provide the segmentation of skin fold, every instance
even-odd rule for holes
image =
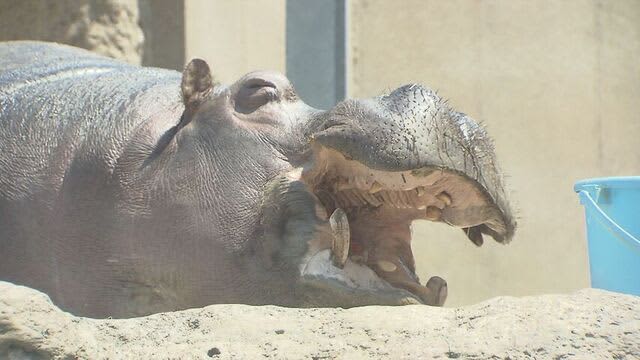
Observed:
[[[230,85],[215,84],[206,61],[195,59],[182,72],[128,65],[68,46],[34,42],[0,43],[0,271],[0,279],[33,287],[47,293],[57,305],[78,315],[97,317],[129,317],[219,303],[272,304],[287,306],[354,306],[372,304],[396,305],[419,303],[441,306],[446,298],[446,281],[434,276],[423,286],[417,278],[411,248],[410,223],[416,219],[439,221],[461,228],[473,243],[481,246],[485,234],[504,244],[512,238],[516,227],[490,139],[484,129],[467,116],[453,110],[433,92],[422,85],[408,85],[374,99],[348,99],[326,112],[312,108],[300,100],[288,78],[273,72],[251,72]]]

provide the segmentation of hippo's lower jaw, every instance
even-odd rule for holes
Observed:
[[[426,285],[421,285],[417,276],[411,245],[411,223],[418,219],[443,222],[463,229],[471,241],[479,247],[483,242],[482,233],[490,235],[500,242],[505,242],[507,230],[500,211],[478,183],[461,174],[439,168],[425,168],[393,172],[372,169],[355,160],[348,159],[339,151],[314,143],[314,163],[305,167],[300,179],[314,195],[317,207],[330,227],[332,235],[310,245],[300,269],[303,284],[318,290],[311,300],[311,304],[336,303],[348,306],[371,304],[386,304],[391,305],[412,304],[443,305],[447,295],[447,283],[439,277],[432,277]]]

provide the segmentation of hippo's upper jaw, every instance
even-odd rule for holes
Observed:
[[[411,245],[411,223],[418,219],[442,222],[463,229],[467,237],[478,247],[483,244],[483,234],[489,235],[502,244],[510,241],[516,225],[504,192],[501,176],[496,166],[493,149],[484,130],[471,119],[452,110],[431,91],[419,85],[404,86],[388,95],[368,100],[347,100],[322,116],[321,126],[310,135],[313,160],[304,167],[301,178],[314,195],[332,231],[331,244],[311,246],[301,267],[303,281],[324,290],[324,295],[343,304],[399,304],[420,302],[431,305],[442,305],[446,297],[446,281],[434,276],[425,287],[418,282]]]

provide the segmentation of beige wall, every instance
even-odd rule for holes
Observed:
[[[409,82],[420,82],[438,90],[458,109],[485,123],[496,144],[498,158],[507,175],[508,186],[513,190],[513,201],[519,210],[519,229],[513,242],[506,247],[490,242],[478,250],[460,232],[438,224],[423,223],[415,226],[414,247],[422,280],[436,273],[449,281],[449,306],[470,303],[498,295],[517,295],[568,291],[588,286],[588,267],[582,209],[572,187],[576,180],[589,177],[638,174],[640,170],[640,58],[640,1],[471,1],[383,1],[351,0],[351,96],[370,96]]]
[[[285,73],[285,0],[280,0],[187,0],[185,4],[186,59],[198,57],[206,60],[212,68],[216,80],[229,84],[235,81],[241,76],[250,71],[263,69],[276,70]]]

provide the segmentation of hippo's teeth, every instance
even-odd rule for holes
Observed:
[[[355,191],[354,193],[358,199],[359,203],[360,201],[360,206],[364,206],[364,205],[368,204],[368,202],[365,197],[364,194],[364,192],[360,191]]]
[[[370,204],[375,205],[373,206],[378,206],[382,204],[383,203],[379,200],[373,195],[367,192],[363,192],[361,193],[364,199]]]
[[[353,186],[348,179],[344,178],[338,178],[338,181],[336,182],[335,187],[336,191],[341,191],[353,188]]]
[[[372,184],[370,189],[369,190],[370,193],[376,193],[382,190],[383,188],[381,184],[376,181],[375,180]]]
[[[402,201],[403,208],[414,208],[415,206],[413,204],[412,198],[410,198],[408,193],[403,191],[399,194]]]
[[[382,200],[383,201],[390,204],[392,203],[392,200],[389,194],[390,193],[386,191],[382,191],[378,193],[377,192],[378,198],[379,196]]]
[[[350,245],[350,230],[347,215],[341,208],[337,208],[332,214],[329,219],[333,237],[332,242],[332,259],[333,263],[336,267],[343,268],[348,256]]]
[[[385,199],[389,204],[390,205],[395,207],[399,207],[399,198],[396,192],[392,191],[384,191],[386,192],[382,193],[385,198]]]

